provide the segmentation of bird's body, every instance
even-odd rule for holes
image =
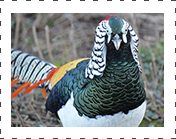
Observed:
[[[139,71],[141,70],[137,56],[137,51],[138,39],[130,25],[119,17],[112,15],[100,22],[96,29],[95,41],[93,51],[90,59],[81,59],[70,63],[54,71],[51,78],[50,77],[51,90],[46,103],[46,109],[54,113],[57,117],[61,119],[63,126],[134,126],[138,126],[142,120],[145,112],[146,102],[145,90],[141,81]]]
[[[112,115],[107,115],[101,116],[103,115],[98,115],[94,118],[90,118],[90,117],[84,115],[80,116],[77,111],[75,107],[73,106],[74,100],[74,99],[72,96],[63,107],[57,112],[61,120],[64,127],[138,127],[141,122],[144,116],[145,111],[146,107],[146,103],[145,101],[138,107],[134,109],[129,111],[128,114],[122,113],[124,112],[119,112]]]

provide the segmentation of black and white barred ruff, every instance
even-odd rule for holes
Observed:
[[[102,77],[106,66],[106,55],[107,49],[105,43],[105,37],[107,33],[107,29],[108,21],[106,20],[102,20],[104,21],[100,22],[96,29],[95,34],[95,40],[93,49],[90,60],[85,70],[85,77],[88,78],[93,79],[95,75],[97,77]],[[138,58],[138,54],[137,56],[138,49],[137,48],[139,44],[138,45],[139,40],[136,33],[134,31],[130,24],[124,20],[123,20],[127,27],[129,32],[130,32],[131,38],[132,38],[130,44],[131,51],[134,59],[137,62],[139,70],[141,73],[142,71]]]

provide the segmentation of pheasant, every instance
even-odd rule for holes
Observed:
[[[83,126],[92,127],[103,127],[101,126],[110,127],[114,126],[121,127],[138,127],[144,117],[146,106],[146,95],[144,87],[140,78],[140,72],[142,72],[137,54],[138,50],[137,48],[139,39],[130,24],[121,18],[115,15],[111,15],[100,21],[95,30],[95,39],[92,53],[90,58],[79,59],[71,62],[58,68],[52,64],[22,51],[11,49],[11,70],[12,86],[18,82],[23,83],[23,85],[13,92],[10,99],[12,99],[17,95],[25,88],[27,88],[24,93],[25,94],[29,92],[34,88],[39,86],[45,97],[46,97],[46,90],[50,91],[49,95],[46,101],[46,111],[49,111],[54,114],[59,118],[64,126],[70,126],[74,127],[78,126],[83,127]]]

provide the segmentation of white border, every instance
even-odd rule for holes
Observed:
[[[50,0],[38,1],[40,0],[33,0],[29,1],[23,0],[12,1],[8,0],[3,0],[5,1],[0,1],[0,6],[1,10],[0,17],[1,24],[0,28],[0,32],[1,38],[0,43],[1,51],[0,56],[1,66],[0,71],[1,77],[0,86],[1,90],[0,99],[1,104],[0,111],[1,120],[0,123],[0,127],[1,131],[0,138],[9,139],[15,138],[20,139],[27,139],[25,138],[37,139],[41,138],[48,139],[58,138],[59,139],[67,139],[65,138],[78,139],[82,138],[89,139],[97,138],[100,139],[108,139],[106,138],[118,139],[122,138],[127,139],[133,139],[131,138],[142,139],[147,138],[152,139],[156,139],[160,138],[167,139],[176,138],[175,129],[176,129],[175,114],[176,116],[175,99],[175,76],[176,74],[175,69],[175,65],[176,53],[175,55],[176,41],[175,39],[176,31],[175,23],[176,19],[176,15],[175,10],[176,6],[176,2],[169,0],[157,1],[159,0],[148,0],[150,1],[138,0],[134,1],[130,0],[123,0],[125,1],[115,0],[109,1],[105,0],[101,0],[97,1],[89,0],[82,1],[78,0],[70,0],[72,1],[60,0],[56,1]],[[10,84],[10,70],[11,66],[10,64],[11,32],[11,13],[31,13],[36,13],[92,13],[96,13],[98,12],[103,13],[107,12],[116,13],[164,13],[165,18],[164,19],[164,35],[165,39],[164,54],[165,65],[164,72],[164,85],[165,97],[164,95],[165,103],[165,109],[164,113],[165,119],[164,127],[156,127],[120,128],[62,128],[52,127],[48,128],[44,127],[43,128],[33,127],[15,128],[11,127],[11,100],[10,91],[11,93]]]

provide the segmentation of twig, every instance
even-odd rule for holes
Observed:
[[[42,18],[42,14],[40,13],[38,13],[33,25],[37,28],[41,29],[39,28],[41,28]]]
[[[162,100],[164,92],[163,93],[162,84],[163,74],[162,73],[164,70],[164,63],[163,61],[161,68],[161,70],[159,72],[160,78],[159,79],[160,87],[159,85],[160,93],[160,106],[162,104]]]
[[[146,80],[146,86],[148,86],[148,88],[151,88],[151,86],[148,80],[144,70],[146,70],[144,68],[142,59],[140,53],[138,53],[138,56],[142,70],[143,70],[141,75],[144,80],[145,82]]]
[[[36,123],[31,121],[30,122],[26,121],[24,121],[25,123],[25,125],[21,125],[21,122],[17,119],[12,118],[11,121],[11,123],[16,125],[16,128],[19,124],[19,126],[26,127],[30,127],[34,125]]]
[[[29,101],[27,97],[25,97],[28,102],[28,103],[30,107],[37,117],[43,126],[46,126],[43,122],[40,117],[35,110]]]
[[[145,115],[145,117],[144,115],[145,119],[149,121],[150,123],[152,121],[149,117]]]
[[[70,41],[71,41],[73,45],[72,46],[72,50],[74,59],[77,59],[78,57],[76,46],[74,39],[74,28],[73,17],[70,13],[69,16],[71,18],[68,18],[70,22],[71,26],[70,35],[69,33],[70,37]]]
[[[17,107],[15,103],[14,102],[13,108],[14,106],[14,110],[12,107],[12,111],[17,115],[17,117],[21,122],[22,126],[24,126],[25,125],[23,119],[20,115],[17,109]]]
[[[21,15],[23,14],[18,14],[20,13],[16,14],[16,25],[15,36],[14,41],[15,39],[14,43],[14,47],[13,45],[14,49],[17,49],[17,47],[19,39],[19,33],[21,20]]]
[[[22,13],[21,18],[22,22],[21,20],[22,26],[22,33],[23,45],[22,50],[25,51],[26,49],[26,45],[25,41],[27,34],[26,36],[27,32],[25,20],[23,15]]]
[[[50,59],[51,63],[54,63],[54,61],[51,49],[50,40],[49,32],[49,28],[46,24],[45,28],[45,32],[46,36],[47,47]]]
[[[36,46],[37,47],[40,58],[44,59],[44,57],[41,51],[38,43],[38,39],[36,31],[36,28],[34,24],[33,27],[32,27],[34,39]]]

